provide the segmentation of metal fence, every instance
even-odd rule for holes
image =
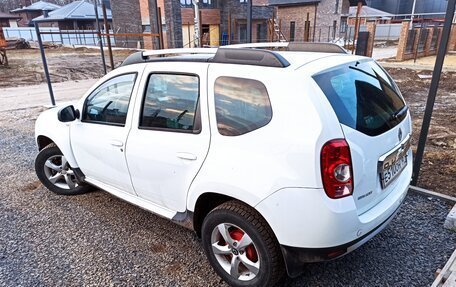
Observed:
[[[402,26],[403,25],[401,23],[397,24],[376,24],[375,40],[378,41],[395,41],[399,40],[401,32]],[[347,35],[348,39],[353,39],[355,29],[354,25],[349,25],[347,31],[348,29]],[[360,25],[360,32],[362,32],[367,31],[367,25]]]
[[[42,34],[41,37],[43,42],[50,42],[55,44],[74,45],[80,45],[95,46],[99,45],[97,37],[97,30],[61,30],[58,28],[54,28],[40,27],[40,32],[51,32],[54,34]],[[36,33],[35,28],[31,27],[15,28],[11,28],[7,27],[9,28],[4,28],[4,33],[6,38],[22,38],[28,41],[37,41],[37,37]],[[114,36],[110,36],[112,46],[116,46]],[[106,43],[106,36],[103,36],[103,43]],[[112,34],[113,30],[108,33]]]

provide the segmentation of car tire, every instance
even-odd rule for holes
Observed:
[[[53,142],[41,150],[37,156],[35,162],[35,170],[38,177],[42,184],[51,191],[60,195],[78,195],[90,191],[91,187],[87,185],[83,185],[78,183],[71,167],[68,163],[60,150]]]
[[[217,207],[210,212],[203,221],[202,230],[202,244],[209,261],[216,273],[232,286],[274,286],[284,275],[284,265],[281,251],[278,242],[269,226],[259,213],[249,206],[237,201],[229,201]]]

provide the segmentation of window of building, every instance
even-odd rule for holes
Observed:
[[[134,74],[128,74],[117,76],[109,80],[97,88],[86,100],[83,112],[82,121],[87,122],[118,125],[125,125],[130,100],[136,77],[136,73]]]
[[[340,28],[340,33],[345,33],[347,30],[347,19],[346,17],[342,17],[341,19]]]
[[[336,0],[335,5],[335,12],[333,13],[338,14],[339,10],[339,8],[340,0]]]
[[[295,21],[291,21],[290,24],[290,38],[289,36],[290,42],[293,42],[295,39]]]
[[[152,74],[149,78],[141,115],[139,127],[141,128],[163,130],[168,130],[194,133],[200,130],[198,105],[199,95],[199,78],[195,75],[163,74]]]
[[[233,77],[219,77],[215,83],[215,102],[217,125],[218,130],[221,135],[228,136],[239,136],[258,129],[267,125],[272,120],[272,110],[267,90],[264,84],[256,80]]]

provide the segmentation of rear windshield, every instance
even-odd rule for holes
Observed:
[[[377,64],[373,61],[366,61],[362,62],[355,62],[334,68],[318,74],[313,77],[328,99],[338,117],[340,123],[350,127],[370,136],[375,136],[383,133],[389,130],[398,124],[405,118],[407,110],[405,103],[391,77]]]

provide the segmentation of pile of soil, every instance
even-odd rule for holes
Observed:
[[[52,83],[74,80],[92,79],[104,76],[99,49],[77,48],[73,49],[60,47],[56,49],[46,49],[45,52]],[[0,88],[14,87],[39,84],[45,82],[45,80],[41,58],[39,50],[35,49],[24,49],[20,50],[8,50],[7,54],[9,61],[9,67],[0,67]],[[116,66],[134,51],[122,50],[120,51],[114,51],[114,61]],[[110,62],[105,54],[107,63]]]
[[[442,74],[435,104],[424,156],[419,177],[418,186],[453,196],[456,196],[456,73],[447,72]],[[424,75],[432,75],[432,71],[424,71],[396,68],[387,69],[397,83],[403,95],[409,106],[413,120],[413,131],[412,142],[413,148],[415,151],[419,137],[431,80],[430,78],[423,78]]]

